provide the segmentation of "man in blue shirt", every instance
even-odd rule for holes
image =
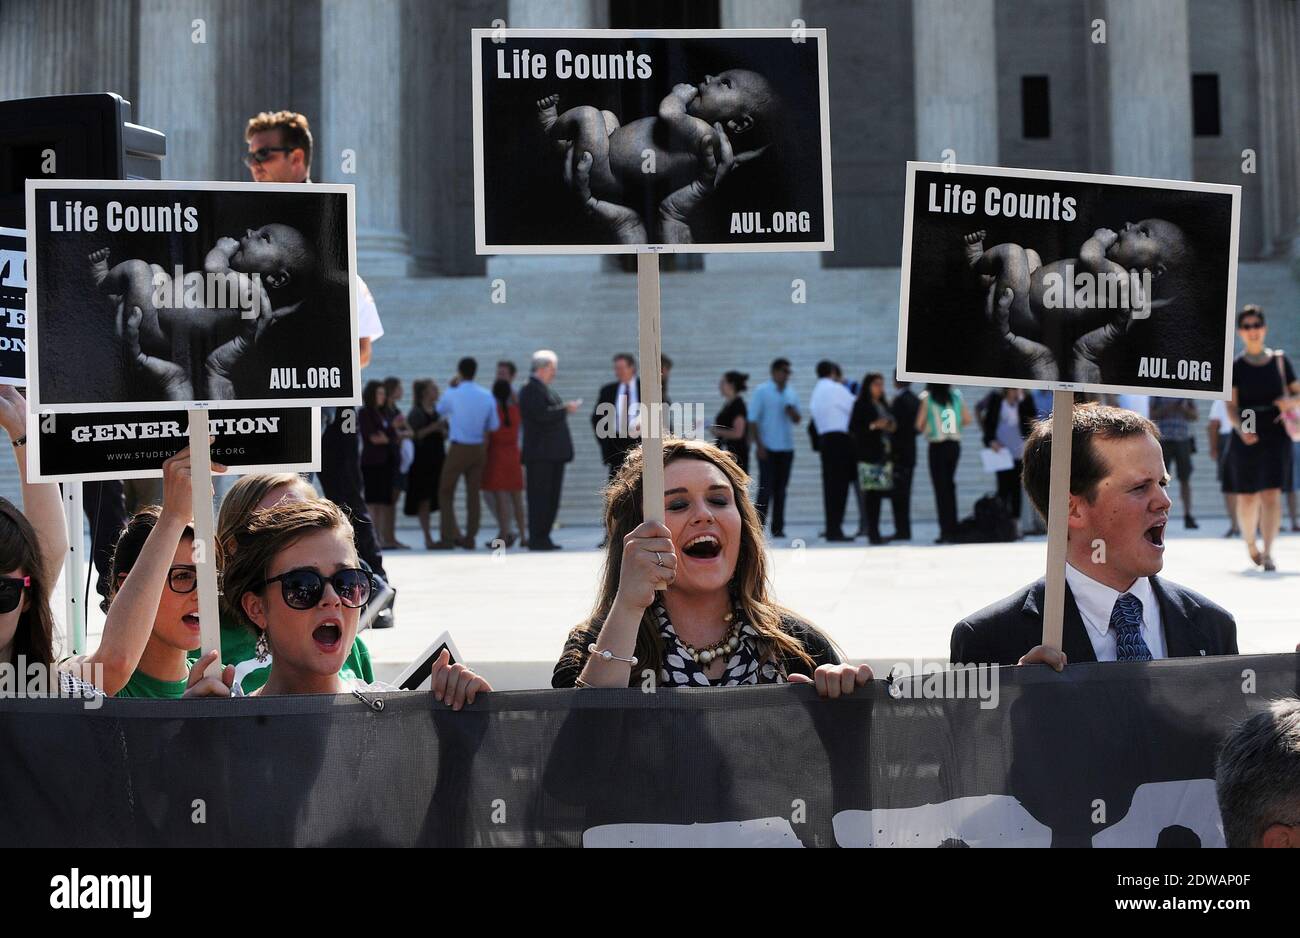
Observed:
[[[500,427],[497,403],[489,391],[474,383],[477,367],[476,359],[467,356],[458,363],[457,376],[437,404],[437,414],[448,419],[450,444],[444,462],[439,485],[440,539],[432,548],[439,550],[452,550],[456,545],[468,550],[474,550],[480,522],[480,485],[486,461],[488,435]],[[466,480],[468,525],[463,538],[456,520],[454,501],[457,485],[462,474]]]
[[[759,485],[756,504],[761,523],[766,523],[769,504],[772,510],[771,534],[773,538],[783,537],[785,500],[794,454],[793,427],[801,421],[797,394],[787,385],[792,366],[786,358],[778,358],[771,363],[771,379],[756,388],[749,404],[749,425],[753,434],[759,466]]]

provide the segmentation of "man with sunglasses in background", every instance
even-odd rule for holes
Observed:
[[[392,601],[395,591],[388,585],[379,542],[362,493],[361,440],[357,430],[357,416],[355,408],[323,408],[325,426],[322,435],[320,481],[325,496],[351,515],[358,554],[378,578],[370,627],[385,628],[393,626]],[[313,139],[307,117],[291,111],[263,112],[250,119],[244,132],[248,148],[243,160],[255,182],[286,183],[310,183]],[[385,333],[371,292],[358,273],[356,277],[360,365],[363,370],[370,362],[373,343]]]

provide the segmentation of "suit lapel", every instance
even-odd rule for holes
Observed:
[[[1065,590],[1065,598],[1063,624],[1062,650],[1070,663],[1096,662],[1095,652],[1073,595],[1067,583]],[[1039,580],[1027,593],[1023,608],[1034,634],[1028,648],[1042,644],[1043,611],[1045,592],[1045,580]]]
[[[1210,647],[1194,615],[1195,607],[1187,597],[1180,592],[1169,589],[1156,576],[1149,578],[1160,608],[1166,653],[1166,657],[1200,657],[1208,654]]]

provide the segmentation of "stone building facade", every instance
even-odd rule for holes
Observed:
[[[500,20],[518,27],[682,26],[782,27],[797,19],[829,29],[837,251],[821,260],[832,267],[891,266],[898,264],[905,160],[954,154],[959,162],[1192,179],[1243,185],[1241,257],[1267,258],[1288,252],[1300,226],[1300,5],[1292,0],[715,0],[156,0],[1,0],[0,5],[0,98],[113,89],[134,103],[137,122],[163,130],[169,139],[164,174],[172,179],[244,179],[242,129],[246,117],[262,109],[292,108],[310,115],[317,140],[315,179],[356,183],[361,270],[371,276],[482,275],[487,264],[472,251],[470,29]],[[1255,172],[1243,172],[1244,151],[1254,152]]]

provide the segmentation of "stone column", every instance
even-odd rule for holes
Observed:
[[[405,277],[410,263],[408,239],[401,227],[402,181],[401,49],[402,45],[401,0],[372,0],[363,4],[346,0],[327,0],[321,7],[321,84],[322,112],[312,176],[323,181],[356,184],[357,262],[362,276]]]
[[[250,181],[249,171],[239,160],[246,147],[244,132],[248,119],[261,111],[295,110],[305,114],[315,137],[320,119],[318,100],[299,100],[297,85],[317,85],[320,79],[319,28],[312,30],[309,18],[302,15],[304,3],[267,3],[263,0],[218,0],[222,22],[215,50],[221,89],[216,101],[214,134],[217,178]],[[313,178],[318,178],[315,156],[313,152]]]
[[[134,5],[100,0],[8,0],[0,6],[0,97],[11,98],[70,93],[115,92],[130,100],[135,94]]]
[[[793,20],[801,17],[801,0],[720,0],[720,24],[722,28],[789,28]]]
[[[596,26],[594,19],[594,0],[509,0],[506,24],[508,28],[592,28]]]
[[[235,147],[239,141],[219,141],[216,137],[216,105],[218,94],[217,37],[226,24],[211,0],[139,0],[139,98],[135,108],[136,121],[167,134],[167,155],[163,165],[164,178],[179,180],[207,180],[221,178],[217,173],[217,151],[224,142]]]
[[[1121,175],[1178,179],[1192,179],[1193,152],[1187,0],[1107,0],[1105,11],[1108,69],[1108,112],[1110,131],[1110,173]]]
[[[945,150],[955,151],[957,163],[972,165],[997,165],[998,156],[998,122],[994,0],[915,0],[913,33],[917,158],[929,161],[941,161]]]
[[[11,2],[0,4],[0,100],[17,99],[34,96],[33,85],[33,59],[37,52],[37,7],[35,3]]]
[[[1300,85],[1300,18],[1294,5],[1257,0],[1254,5],[1256,62],[1258,73],[1260,138],[1258,148],[1258,170],[1262,193],[1263,253],[1267,255],[1289,249],[1293,272],[1300,278],[1300,96],[1295,92]]]

